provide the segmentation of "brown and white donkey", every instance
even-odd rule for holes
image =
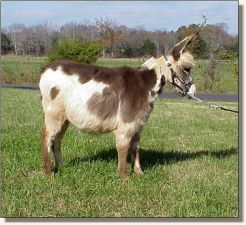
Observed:
[[[194,95],[195,89],[194,83],[187,88],[186,83],[191,83],[190,71],[193,65],[193,58],[189,52],[185,51],[186,46],[191,42],[195,35],[191,35],[180,42],[173,49],[171,55],[168,56],[168,62],[162,57],[156,59],[152,57],[139,68],[122,67],[120,68],[110,68],[94,65],[82,64],[68,60],[59,60],[51,63],[45,66],[42,72],[39,85],[42,98],[42,103],[45,116],[45,124],[42,135],[43,149],[43,169],[46,174],[52,174],[51,158],[49,154],[53,153],[55,161],[55,170],[57,170],[62,163],[61,144],[62,138],[70,123],[74,125],[77,129],[83,132],[98,133],[114,132],[116,141],[116,146],[118,154],[118,170],[121,177],[127,179],[126,165],[128,153],[130,154],[133,171],[139,175],[143,174],[140,164],[139,155],[139,151],[140,133],[152,110],[154,102],[161,93],[166,82],[174,83],[182,89]],[[172,63],[171,64],[176,76],[174,77],[166,63]]]

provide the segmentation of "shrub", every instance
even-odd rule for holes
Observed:
[[[217,63],[214,59],[210,59],[203,73],[204,74],[203,78],[204,80],[204,84],[203,88],[205,91],[209,91],[213,92],[216,87],[216,83],[219,83],[220,79],[217,72]]]
[[[48,55],[48,58],[50,62],[58,59],[68,59],[82,63],[95,63],[99,57],[100,53],[102,52],[102,48],[98,43],[94,42],[89,42],[81,43],[80,41],[76,40],[66,40],[55,46],[53,52]]]

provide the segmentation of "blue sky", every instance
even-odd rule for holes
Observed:
[[[1,5],[1,19],[2,27],[5,27],[14,23],[23,23],[27,25],[34,25],[39,23],[48,22],[57,25],[61,25],[71,21],[80,22],[87,20],[94,23],[96,18],[104,18],[115,19],[118,23],[131,27],[135,27],[142,26],[150,30],[161,29],[172,30],[176,31],[181,25],[188,25],[193,23],[197,24],[202,22],[202,15],[206,15],[208,24],[225,23],[228,25],[228,32],[232,34],[238,34],[238,1],[4,1]]]

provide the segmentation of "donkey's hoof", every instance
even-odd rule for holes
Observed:
[[[53,169],[47,169],[49,170],[45,169],[43,170],[43,174],[49,176],[51,176],[55,173],[51,170]]]
[[[134,171],[136,174],[142,176],[140,175],[144,175],[143,170],[142,172],[141,168],[134,168]]]
[[[119,172],[120,177],[124,180],[126,181],[130,179],[129,178],[127,174],[125,173],[123,173]]]
[[[60,173],[60,169],[57,168],[59,167],[55,167],[51,169],[53,170],[51,171],[55,174],[58,173],[58,170]]]
[[[125,176],[121,176],[121,178],[125,181],[129,181],[129,178],[126,174]]]

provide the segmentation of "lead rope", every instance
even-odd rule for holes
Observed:
[[[230,109],[220,106],[209,103],[196,97],[191,95],[188,93],[182,93],[185,95],[200,103],[206,104],[207,105],[211,107],[216,109],[220,109],[226,111],[237,113],[239,113],[239,112],[238,110],[234,110]]]

